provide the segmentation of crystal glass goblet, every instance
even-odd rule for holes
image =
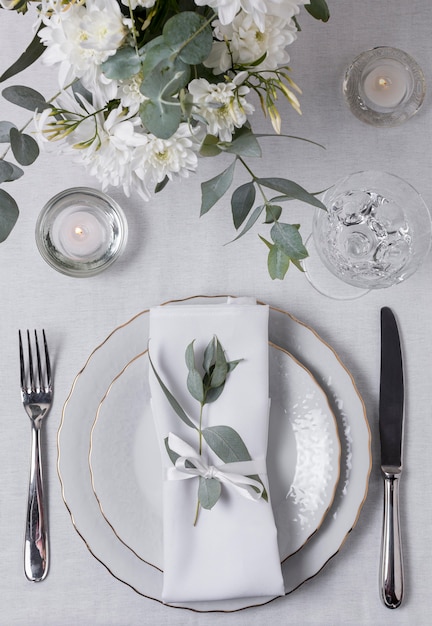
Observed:
[[[323,202],[327,210],[318,209],[314,216],[312,237],[317,256],[333,277],[340,280],[324,286],[324,276],[316,274],[308,258],[305,263],[306,274],[313,286],[326,295],[337,298],[356,297],[372,289],[386,288],[405,280],[415,272],[428,254],[431,243],[431,220],[428,208],[419,193],[408,183],[397,176],[382,171],[362,171],[350,175],[338,182],[323,195]],[[339,281],[354,288],[349,295],[345,296]]]

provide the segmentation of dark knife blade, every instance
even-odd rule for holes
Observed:
[[[404,387],[402,358],[399,333],[395,317],[390,308],[385,307],[381,309],[381,368],[379,414],[379,423],[381,447],[381,464],[382,468],[386,467],[402,469],[402,450],[404,403]]]
[[[395,317],[390,308],[385,307],[381,309],[381,369],[379,415],[379,424],[381,447],[381,467],[384,478],[384,503],[383,530],[381,552],[381,596],[384,603],[388,608],[397,608],[402,602],[404,582],[399,507],[399,481],[402,471],[402,453],[404,410],[404,391],[403,366],[399,333]]]

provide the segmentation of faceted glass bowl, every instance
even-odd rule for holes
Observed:
[[[430,250],[431,240],[431,219],[428,209],[420,195],[409,183],[394,175],[378,171],[364,171],[350,175],[338,182],[326,192],[322,199],[328,211],[318,209],[314,215],[313,236],[314,245],[322,262],[333,275],[348,284],[365,289],[375,289],[388,287],[405,280],[416,271]]]

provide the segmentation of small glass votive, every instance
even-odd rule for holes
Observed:
[[[390,127],[399,125],[414,115],[420,107],[424,99],[426,90],[424,74],[415,60],[406,53],[396,48],[388,47],[376,47],[359,55],[347,69],[343,82],[343,92],[346,101],[353,114],[359,119],[374,126]]]
[[[38,249],[42,257],[51,267],[64,274],[76,277],[92,276],[104,270],[118,258],[125,248],[128,230],[126,218],[120,206],[112,199],[102,192],[87,187],[78,187],[64,190],[49,200],[42,210],[37,220],[35,236]]]

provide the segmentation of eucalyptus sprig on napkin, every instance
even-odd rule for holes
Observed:
[[[194,524],[196,524],[200,507],[210,510],[216,504],[222,494],[222,483],[228,483],[243,491],[244,496],[257,500],[261,498],[268,502],[268,494],[262,481],[257,474],[243,475],[231,471],[230,464],[254,462],[242,438],[236,430],[227,425],[219,425],[203,427],[204,407],[217,401],[224,389],[226,381],[242,359],[228,361],[224,350],[218,338],[214,336],[205,349],[203,355],[202,370],[197,369],[193,340],[186,348],[185,359],[188,370],[187,383],[188,391],[199,404],[199,415],[197,421],[189,416],[167,387],[156,370],[149,354],[149,360],[156,378],[167,400],[179,418],[189,427],[197,431],[198,437],[198,452],[194,451],[178,437],[170,435],[164,439],[166,451],[174,466],[179,470],[199,478],[197,509]],[[203,455],[203,446],[204,442],[221,460],[225,465],[218,466],[208,465]],[[170,446],[171,441],[182,444],[184,449],[192,450],[192,454],[184,456]]]

